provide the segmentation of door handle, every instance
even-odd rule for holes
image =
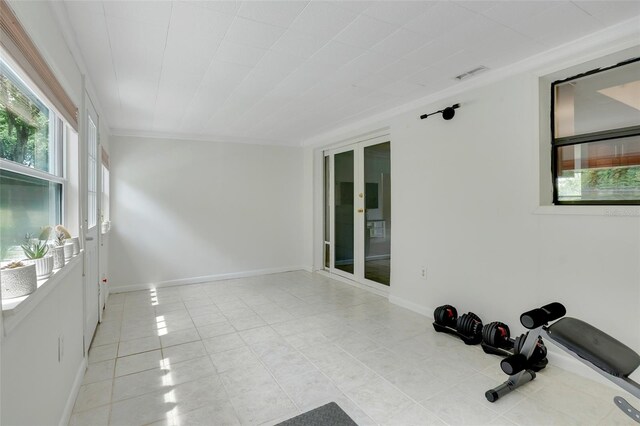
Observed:
[[[92,237],[86,237],[85,240],[88,241],[93,241],[94,238]]]
[[[363,213],[364,211],[365,210],[361,208],[356,211],[359,213]]]

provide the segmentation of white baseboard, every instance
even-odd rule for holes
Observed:
[[[75,379],[68,398],[61,418],[59,424],[61,426],[68,426],[72,413],[73,408],[81,386],[87,366],[87,359],[88,358],[84,357],[76,373]]]
[[[310,271],[311,268],[307,266],[290,266],[283,267],[254,270],[228,273],[179,279],[163,281],[152,283],[146,283],[127,285],[114,285],[110,286],[109,293],[118,293],[135,291],[165,287],[186,285],[203,283],[207,282],[249,277],[302,270]]]
[[[429,319],[433,321],[433,309],[426,307],[420,305],[416,303],[408,301],[405,299],[396,296],[390,295],[389,297],[389,301],[394,304],[410,310],[424,316]]]

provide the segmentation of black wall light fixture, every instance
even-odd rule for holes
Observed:
[[[420,115],[420,119],[424,119],[432,115],[438,114],[441,113],[444,120],[450,120],[454,117],[455,113],[455,109],[458,109],[461,105],[457,103],[455,104],[438,111],[432,113]]]

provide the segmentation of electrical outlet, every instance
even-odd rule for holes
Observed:
[[[424,280],[428,279],[427,278],[427,270],[426,266],[421,266],[420,269],[420,277]]]

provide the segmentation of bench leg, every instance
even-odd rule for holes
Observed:
[[[614,399],[615,404],[626,414],[631,418],[640,424],[640,412],[632,406],[623,398],[617,395]]]

